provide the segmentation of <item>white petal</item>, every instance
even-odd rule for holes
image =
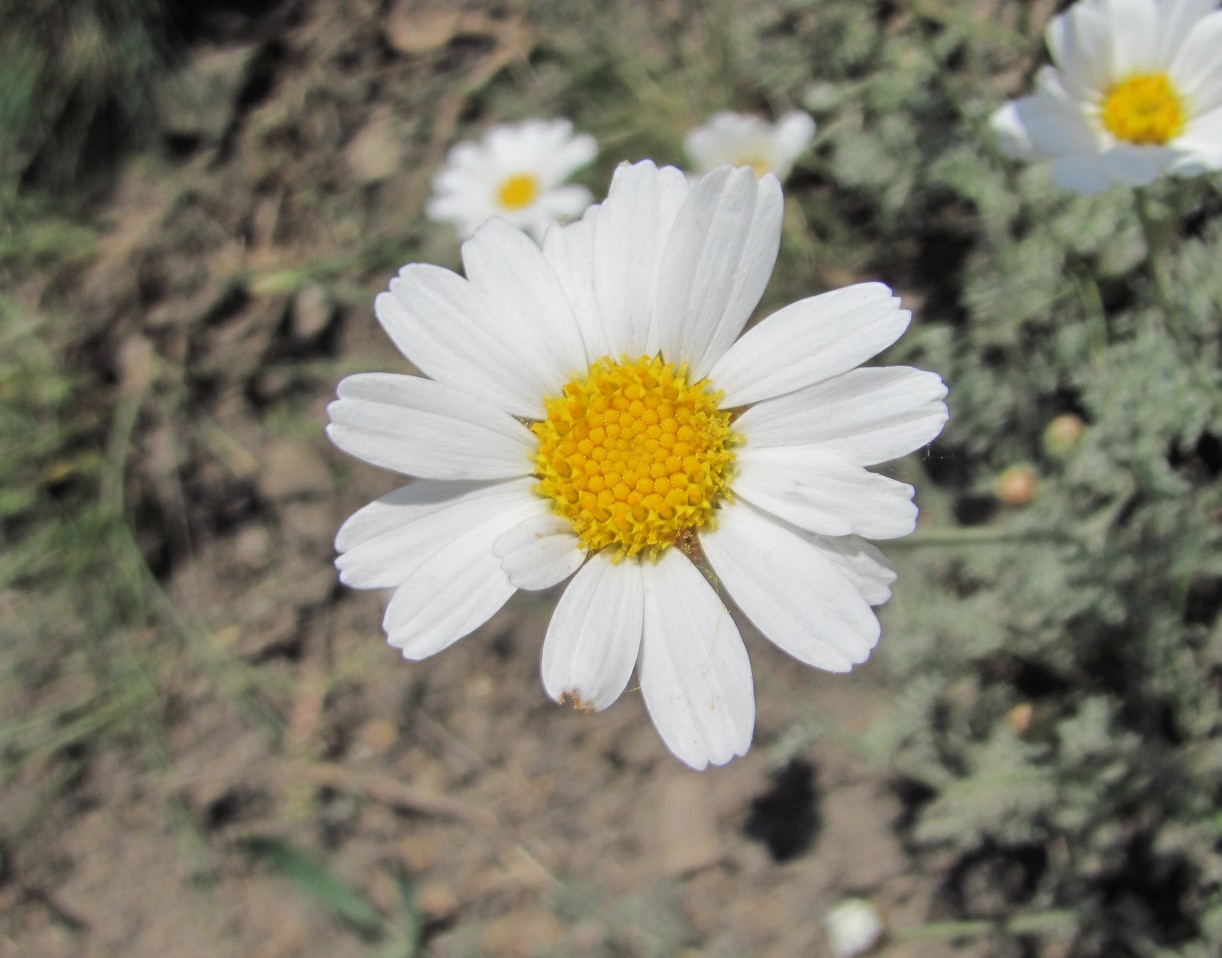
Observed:
[[[372,464],[422,478],[443,479],[501,479],[531,474],[537,441],[532,432],[515,419],[473,395],[418,377],[381,373],[356,374],[341,381],[338,388],[339,399],[327,406],[332,421],[325,432],[337,447]]]
[[[1141,186],[1149,184],[1169,168],[1176,158],[1176,152],[1169,148],[1147,145],[1132,145],[1119,142],[1116,146],[1104,152],[1099,159],[1103,169],[1112,180],[1131,186]]]
[[[1104,168],[1099,154],[1064,157],[1053,160],[1050,167],[1052,178],[1058,186],[1069,191],[1085,195],[1098,193],[1112,185],[1112,181]]]
[[[990,123],[1004,154],[1025,159],[1043,159],[1082,153],[1098,152],[1098,139],[1080,110],[1075,110],[1047,92],[1040,92],[1035,95],[1007,103],[992,116]]]
[[[1135,73],[1152,72],[1161,68],[1162,64],[1157,62],[1159,26],[1159,9],[1154,0],[1103,0],[1110,20],[1111,54],[1111,78],[1121,79]]]
[[[478,219],[465,233],[467,237],[490,215],[486,203],[466,192],[460,193],[456,192],[438,196],[430,200],[426,207],[426,214],[429,219],[436,222],[460,224],[464,226]]]
[[[624,354],[634,358],[656,353],[653,313],[660,264],[674,220],[689,191],[687,179],[681,172],[668,166],[659,170],[651,161],[622,165],[616,170],[606,201],[601,205],[594,231],[594,288],[610,357],[617,359]]]
[[[1046,31],[1046,40],[1053,59],[1060,70],[1067,87],[1078,97],[1096,97],[1102,94],[1110,84],[1111,35],[1108,20],[1101,10],[1086,3],[1078,3],[1069,9],[1066,13],[1051,20]]]
[[[553,700],[601,710],[612,704],[626,687],[638,657],[643,625],[643,589],[639,559],[629,558],[617,564],[612,561],[612,550],[604,550],[591,557],[564,591],[552,617],[544,642],[542,658],[542,676],[545,689]]]
[[[604,356],[614,355],[613,338],[602,323],[594,288],[594,244],[595,222],[600,206],[589,207],[579,222],[554,226],[547,231],[543,245],[543,252],[560,282],[571,305],[585,344],[587,365]]]
[[[734,423],[735,431],[744,436],[750,449],[815,443],[827,451],[838,453],[857,465],[867,466],[897,458],[929,443],[939,434],[949,415],[943,399],[948,391],[937,374],[907,367],[871,367],[856,369],[810,387],[758,403],[745,411]]]
[[[1027,129],[1028,125],[1021,111],[1022,105],[1033,98],[1028,97],[1017,101],[1009,101],[992,114],[989,124],[1001,150],[1007,156],[1024,159],[1031,159],[1035,156],[1031,139]]]
[[[1183,41],[1177,54],[1168,71],[1174,84],[1189,100],[1193,114],[1198,115],[1222,106],[1222,56],[1218,55],[1222,47],[1222,11],[1217,11],[1197,22]]]
[[[716,527],[700,531],[701,546],[723,586],[742,611],[769,640],[801,662],[833,672],[845,672],[866,659],[877,642],[881,630],[869,604],[840,564],[803,536],[742,503],[732,503],[719,511]]]
[[[1162,0],[1159,12],[1158,37],[1156,59],[1157,63],[1163,66],[1170,65],[1174,60],[1181,46],[1197,23],[1204,19],[1217,9],[1217,0]]]
[[[782,179],[791,171],[794,162],[810,145],[816,129],[816,123],[810,115],[802,111],[790,111],[779,119],[775,127],[776,159],[772,170]]]
[[[422,659],[444,649],[486,622],[516,590],[492,553],[492,543],[507,529],[518,523],[535,508],[534,497],[524,495],[518,504],[503,508],[464,531],[458,531],[427,559],[414,567],[395,591],[388,605],[383,623],[390,644],[401,649],[405,658]]]
[[[1191,120],[1183,134],[1173,143],[1178,155],[1170,170],[1181,175],[1197,175],[1222,168],[1222,105],[1208,113]]]
[[[562,286],[537,244],[502,219],[494,219],[479,229],[473,238],[462,246],[464,270],[470,282],[497,302],[516,330],[522,346],[527,350],[534,372],[543,378],[547,395],[558,395],[562,386],[587,367],[584,344],[573,311]]]
[[[915,528],[917,510],[911,499],[914,490],[911,486],[868,471],[840,456],[813,445],[756,449],[746,446],[739,453],[732,482],[732,492],[757,506],[807,531],[834,536],[856,534],[876,539],[896,538],[910,534]]]
[[[751,169],[724,166],[699,180],[678,213],[662,260],[656,310],[658,345],[665,361],[688,364],[690,380],[700,381],[738,336],[758,302],[769,279],[779,247],[783,202],[779,181],[772,175],[757,181]]]
[[[526,478],[499,482],[463,482],[420,480],[398,489],[358,510],[340,528],[335,545],[341,554],[336,561],[342,582],[353,588],[394,588],[401,584],[411,572],[465,532],[537,498],[531,491],[534,479]]]
[[[665,550],[655,562],[641,562],[645,593],[644,624],[639,675],[643,696],[655,728],[671,752],[694,769],[701,770],[710,763],[720,765],[749,750],[754,725],[755,709],[749,659],[734,621],[700,571],[676,548]]]
[[[884,556],[875,546],[857,537],[831,537],[808,535],[808,540],[836,564],[872,607],[885,603],[891,596],[890,587],[897,577]]]
[[[541,158],[543,171],[549,186],[553,186],[567,179],[572,173],[591,162],[597,156],[598,148],[595,139],[588,134],[578,134],[559,144],[550,155]]]
[[[716,114],[704,125],[690,132],[685,136],[684,149],[698,175],[703,175],[724,164],[735,164],[740,155],[766,142],[770,132],[766,123],[758,117],[726,111]]]
[[[715,387],[725,393],[722,408],[738,406],[790,392],[846,372],[893,343],[908,326],[912,314],[899,308],[899,299],[892,297],[890,289],[878,282],[856,285],[799,301],[776,312],[743,335],[715,364],[708,377]]]
[[[586,554],[570,522],[554,514],[549,503],[535,496],[538,506],[536,512],[500,536],[493,545],[493,553],[500,560],[502,568],[516,588],[534,590],[549,588],[573,573],[581,564]]]
[[[537,173],[548,155],[556,152],[558,145],[566,141],[571,134],[571,123],[566,120],[544,120],[532,119],[516,124],[497,125],[486,131],[482,143],[498,169],[502,172],[511,174],[526,171]]]
[[[443,383],[480,395],[512,415],[541,420],[545,414],[543,398],[553,386],[554,374],[539,365],[532,348],[536,337],[530,327],[522,325],[526,318],[509,313],[495,298],[451,271],[429,264],[408,264],[390,284],[390,293],[382,293],[374,300],[377,317],[398,348],[425,374]]]
[[[547,227],[559,220],[580,217],[591,204],[593,199],[592,194],[585,187],[569,185],[555,188],[541,195],[535,204],[542,219],[547,221],[536,236],[538,240],[542,239]]]

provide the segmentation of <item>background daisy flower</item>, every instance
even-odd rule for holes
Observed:
[[[702,175],[723,164],[752,167],[758,177],[770,172],[782,180],[788,176],[796,159],[810,146],[816,127],[815,121],[806,113],[792,110],[773,125],[756,116],[724,111],[716,115],[706,124],[689,132],[684,141],[684,149],[693,165],[693,172]]]
[[[449,149],[446,166],[434,178],[434,194],[426,208],[426,215],[436,222],[453,223],[461,239],[469,238],[489,217],[498,216],[541,239],[546,228],[558,220],[580,216],[593,199],[586,188],[564,183],[578,169],[589,163],[597,154],[596,140],[588,134],[575,134],[568,119],[549,120],[530,120],[514,125],[501,125],[490,128],[479,142],[462,142]]]
[[[487,621],[517,589],[545,589],[571,576],[543,640],[542,681],[552,699],[597,711],[617,700],[636,666],[646,707],[666,746],[694,769],[726,762],[750,747],[755,711],[750,665],[740,634],[713,580],[769,640],[805,664],[841,672],[866,659],[880,634],[872,606],[886,601],[894,574],[867,538],[893,538],[913,531],[912,487],[866,470],[931,442],[947,418],[942,380],[912,368],[856,368],[901,335],[911,318],[885,286],[867,283],[805,299],[780,310],[740,337],[769,280],[780,240],[782,197],[777,177],[722,166],[692,186],[680,171],[646,162],[618,168],[607,200],[577,223],[549,230],[542,249],[502,220],[491,220],[461,249],[466,278],[432,265],[407,265],[376,302],[377,317],[395,343],[427,377],[361,373],[341,381],[327,433],[338,447],[368,462],[420,478],[353,514],[337,535],[341,579],[355,588],[394,588],[383,623],[390,642],[412,660],[432,656]]]
[[[1050,22],[1046,38],[1055,66],[1044,67],[1038,75],[1035,95],[1005,104],[990,120],[1004,151],[1019,158],[1051,161],[1052,175],[1060,187],[1089,194],[1116,183],[1140,187],[1165,172],[1187,176],[1222,168],[1222,18],[1212,0],[1084,0]]]

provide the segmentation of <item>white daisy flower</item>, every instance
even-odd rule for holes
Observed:
[[[432,221],[454,224],[461,238],[466,239],[491,217],[498,216],[541,239],[548,226],[561,219],[579,217],[593,200],[587,188],[564,184],[575,171],[589,163],[598,154],[595,139],[587,134],[574,134],[570,121],[562,120],[530,120],[514,125],[501,125],[490,128],[479,143],[462,142],[449,149],[446,167],[434,178],[434,194],[425,211]]]
[[[394,588],[383,623],[390,642],[412,660],[435,654],[486,622],[517,589],[545,589],[571,576],[542,643],[542,680],[550,697],[582,709],[604,710],[625,690],[635,665],[646,708],[666,745],[688,765],[723,764],[750,747],[755,711],[750,665],[738,628],[718,593],[720,587],[768,639],[803,663],[843,672],[867,658],[880,633],[871,606],[886,601],[894,574],[867,538],[891,538],[913,531],[912,487],[866,470],[932,441],[947,418],[939,376],[910,368],[855,368],[899,337],[911,319],[884,285],[862,284],[796,302],[739,336],[768,282],[781,238],[782,196],[778,179],[724,166],[692,186],[682,172],[645,162],[618,168],[607,199],[576,223],[550,229],[542,248],[502,220],[492,219],[461,249],[466,278],[434,265],[408,264],[376,300],[377,317],[396,345],[427,377],[359,373],[340,382],[327,433],[341,450],[418,479],[353,514],[336,537],[341,579],[354,588]]]
[[[786,114],[774,125],[755,116],[729,112],[718,113],[706,124],[688,133],[684,141],[685,152],[693,164],[695,174],[702,175],[721,165],[746,166],[752,168],[758,177],[770,172],[783,180],[789,175],[796,159],[805,151],[812,141],[816,126],[815,121],[805,112],[793,111]]]
[[[1019,158],[1051,161],[1052,176],[1061,188],[1092,194],[1114,183],[1141,187],[1165,172],[1188,176],[1222,168],[1222,16],[1214,0],[1084,0],[1050,22],[1046,39],[1056,66],[1045,66],[1037,76],[1037,94],[1008,103],[991,120],[1004,151]]]

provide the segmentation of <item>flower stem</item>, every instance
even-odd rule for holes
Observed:
[[[1067,909],[1033,913],[999,921],[987,920],[969,920],[934,922],[918,926],[896,929],[891,934],[892,939],[897,941],[931,939],[950,939],[964,937],[978,937],[988,935],[1004,935],[1066,932],[1076,925],[1076,913]]]
[[[1077,539],[1058,529],[1043,529],[1020,531],[1003,531],[988,527],[976,528],[950,528],[918,532],[904,539],[898,539],[888,542],[888,548],[953,547],[968,545],[1000,545],[1022,543],[1047,543],[1080,545]]]
[[[1156,217],[1153,211],[1150,195],[1145,188],[1135,188],[1134,193],[1136,210],[1141,227],[1146,248],[1146,263],[1162,315],[1157,321],[1157,332],[1164,333],[1173,322],[1170,300],[1166,256],[1169,233],[1166,222]]]

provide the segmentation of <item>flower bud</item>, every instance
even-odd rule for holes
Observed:
[[[1028,505],[1035,499],[1038,489],[1038,476],[1034,469],[1027,465],[1015,465],[1006,469],[994,479],[994,493],[997,499],[1006,505],[1018,507]]]
[[[1063,459],[1072,454],[1080,443],[1086,429],[1086,423],[1078,416],[1071,413],[1059,415],[1050,421],[1044,431],[1042,438],[1043,449],[1048,456],[1055,459]]]
[[[855,958],[868,952],[879,942],[885,930],[884,922],[877,909],[868,901],[858,898],[850,898],[842,901],[826,913],[824,922],[830,949],[835,958]]]
[[[1030,731],[1034,716],[1034,707],[1031,702],[1023,701],[1013,706],[1006,714],[1005,719],[1006,723],[1017,736],[1023,737]]]

